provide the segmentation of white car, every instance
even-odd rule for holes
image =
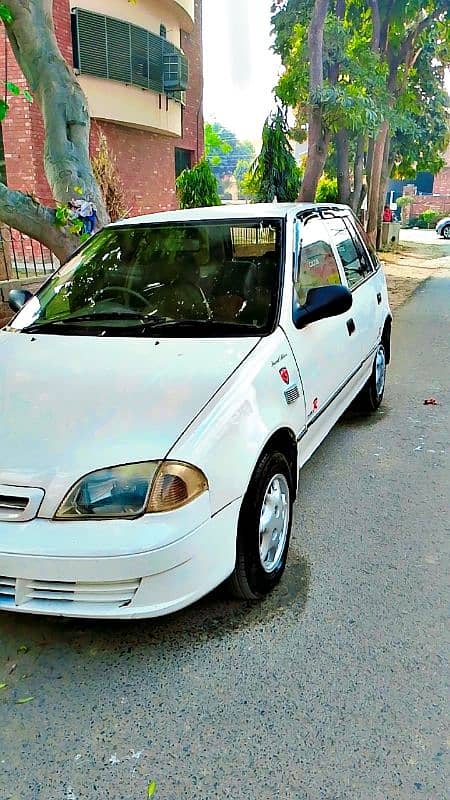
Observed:
[[[125,221],[103,229],[52,275],[35,295],[16,290],[9,300],[17,315],[0,333],[0,609],[21,612],[95,618],[156,617],[187,606],[227,579],[233,594],[252,600],[266,595],[279,581],[285,568],[299,471],[355,397],[367,412],[380,407],[390,355],[391,319],[384,271],[350,209],[333,205],[271,204],[163,213]]]
[[[450,217],[445,217],[438,222],[436,226],[436,233],[440,236],[444,237],[446,239],[450,239]]]

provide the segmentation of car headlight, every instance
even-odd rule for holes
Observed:
[[[207,479],[201,471],[192,465],[173,461],[149,462],[113,467],[96,471],[85,476],[73,486],[54,515],[59,519],[68,519],[135,518],[146,513],[159,513],[177,509],[189,503],[208,489]]]

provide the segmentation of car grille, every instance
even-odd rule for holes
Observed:
[[[3,598],[7,598],[11,597],[14,598],[15,594],[15,583],[16,583],[15,579],[0,576],[0,602]]]
[[[31,520],[35,517],[42,502],[44,495],[44,491],[38,488],[16,487],[17,486],[0,485],[0,521],[15,522],[22,522]]]
[[[69,603],[120,607],[128,605],[133,599],[140,584],[140,579],[132,579],[127,581],[103,583],[66,582],[23,579],[0,576],[0,606],[7,604],[17,606],[38,604],[42,608],[49,603],[53,605]]]

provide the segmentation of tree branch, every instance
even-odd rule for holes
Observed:
[[[403,63],[407,66],[410,58],[414,56],[413,50],[417,37],[427,29],[443,12],[443,9],[439,4],[438,7],[430,14],[419,22],[410,30],[401,47],[399,52],[400,64]]]
[[[6,224],[41,242],[57,255],[58,260],[64,260],[80,245],[78,236],[68,234],[67,231],[57,225],[54,210],[36,202],[31,196],[19,191],[9,189],[6,185],[0,182],[0,220]]]
[[[372,50],[375,52],[379,51],[380,47],[381,39],[381,20],[378,0],[368,0],[368,4],[371,9],[372,13]]]
[[[310,58],[310,91],[312,94],[323,87],[323,49],[324,27],[325,20],[328,10],[329,0],[316,0],[310,25],[308,40],[308,46]]]

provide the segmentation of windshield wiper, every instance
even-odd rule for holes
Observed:
[[[143,327],[145,329],[162,331],[173,329],[208,329],[226,332],[234,331],[244,333],[251,333],[254,335],[260,335],[260,331],[253,325],[247,323],[243,324],[236,321],[224,321],[213,319],[204,319],[166,320],[164,321],[156,319],[154,320],[145,320]]]
[[[128,320],[137,321],[143,325],[147,323],[144,315],[131,311],[127,312],[117,311],[105,312],[83,314],[60,318],[56,318],[52,320],[46,320],[40,323],[38,322],[34,323],[29,326],[22,328],[22,332],[33,333],[59,325],[77,325],[86,321],[90,322],[110,320]]]

